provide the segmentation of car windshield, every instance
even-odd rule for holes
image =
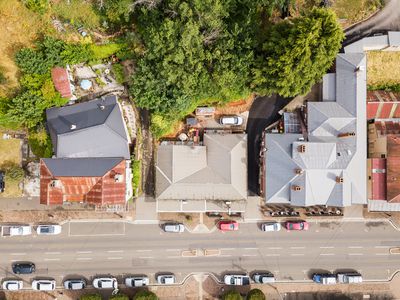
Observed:
[[[50,227],[49,226],[45,226],[40,228],[42,229],[40,231],[44,233],[49,233],[50,231]]]

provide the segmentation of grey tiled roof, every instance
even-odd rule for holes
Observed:
[[[119,157],[130,158],[127,134],[123,121],[121,111],[115,96],[107,96],[103,98],[69,106],[51,108],[46,111],[47,117],[47,124],[52,140],[56,156],[60,158],[67,157]]]
[[[239,200],[247,198],[247,143],[245,134],[204,134],[204,146],[172,145],[160,145],[158,151],[156,169],[156,195],[159,200]]]
[[[100,177],[104,175],[123,160],[123,158],[57,158],[53,159],[43,158],[45,164],[54,177]]]

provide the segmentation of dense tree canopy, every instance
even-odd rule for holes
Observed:
[[[266,94],[277,93],[283,96],[294,96],[308,92],[313,84],[321,78],[331,66],[344,38],[343,32],[336,19],[336,17],[332,11],[326,9],[314,8],[310,13],[305,16],[279,23],[273,26],[258,54],[257,60],[254,70],[253,88],[261,94]]]
[[[134,297],[133,299],[136,300],[158,300],[158,299],[157,295],[150,291],[146,290],[142,290],[138,292],[137,292]]]
[[[239,292],[234,290],[232,290],[227,292],[222,296],[222,300],[243,300],[243,299]]]
[[[133,78],[131,90],[138,105],[163,114],[168,113],[176,114],[177,112],[186,111],[200,101],[226,101],[240,98],[249,94],[248,86],[250,70],[253,62],[253,53],[255,32],[258,28],[257,7],[252,1],[194,0],[167,0],[160,2],[154,9],[143,5],[137,11],[136,16],[140,34],[146,50],[143,56],[138,58],[136,72]]]
[[[264,293],[259,289],[254,289],[250,290],[246,297],[246,300],[265,300],[266,298]]]

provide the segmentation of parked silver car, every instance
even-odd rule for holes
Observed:
[[[219,119],[219,123],[222,125],[227,125],[238,126],[243,124],[243,118],[240,116],[223,116]]]
[[[245,275],[239,275],[229,274],[224,276],[224,283],[227,285],[237,285],[239,286],[244,285],[248,285],[250,284],[250,280],[249,276]]]
[[[165,223],[163,226],[164,231],[166,232],[179,233],[184,232],[185,228],[183,224],[181,223]]]
[[[128,287],[138,287],[145,286],[149,284],[149,278],[146,276],[138,276],[134,277],[127,277],[125,280],[125,285]]]
[[[163,284],[167,285],[170,284],[174,284],[175,282],[175,276],[171,274],[161,274],[156,277],[158,285],[159,284]]]
[[[281,224],[280,224],[276,222],[266,222],[261,225],[261,230],[267,232],[276,231],[280,231],[281,229]]]
[[[50,291],[55,290],[56,285],[56,281],[53,279],[39,279],[37,280],[33,280],[32,283],[32,288],[33,290],[46,291]]]
[[[49,224],[45,224],[47,225],[38,225],[36,229],[37,234],[40,235],[56,235],[61,233],[62,227],[59,225]]]
[[[64,288],[70,290],[81,290],[85,288],[86,286],[86,280],[82,279],[68,279],[70,280],[65,280],[63,286],[64,284]]]
[[[23,288],[23,282],[24,281],[15,279],[12,279],[8,280],[4,280],[2,284],[2,289],[4,290],[8,290],[12,291],[19,290]]]
[[[274,283],[275,282],[275,278],[273,274],[271,273],[256,273],[253,275],[253,279],[255,283],[264,284],[270,283]]]

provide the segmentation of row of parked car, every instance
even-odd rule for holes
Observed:
[[[14,236],[24,236],[31,235],[32,233],[32,226],[30,225],[5,225],[1,226],[1,236],[5,237]],[[62,229],[61,225],[53,224],[42,224],[34,227],[36,234],[41,235],[55,235],[60,234]]]
[[[356,272],[346,272],[344,273],[335,273],[337,274],[329,273],[319,273],[313,274],[312,278],[314,282],[321,284],[327,285],[341,283],[362,283],[363,279],[361,274]]]
[[[301,220],[290,220],[292,221],[287,221],[283,223],[285,229],[290,231],[294,230],[296,231],[309,230],[309,223],[305,221]],[[218,223],[218,228],[222,231],[235,231],[239,230],[239,223],[234,220],[223,220]],[[180,233],[185,231],[184,224],[180,223],[172,222],[167,223],[163,224],[163,230],[166,232]],[[277,222],[266,222],[261,224],[261,230],[266,232],[273,231],[279,231],[283,228],[281,224]]]

